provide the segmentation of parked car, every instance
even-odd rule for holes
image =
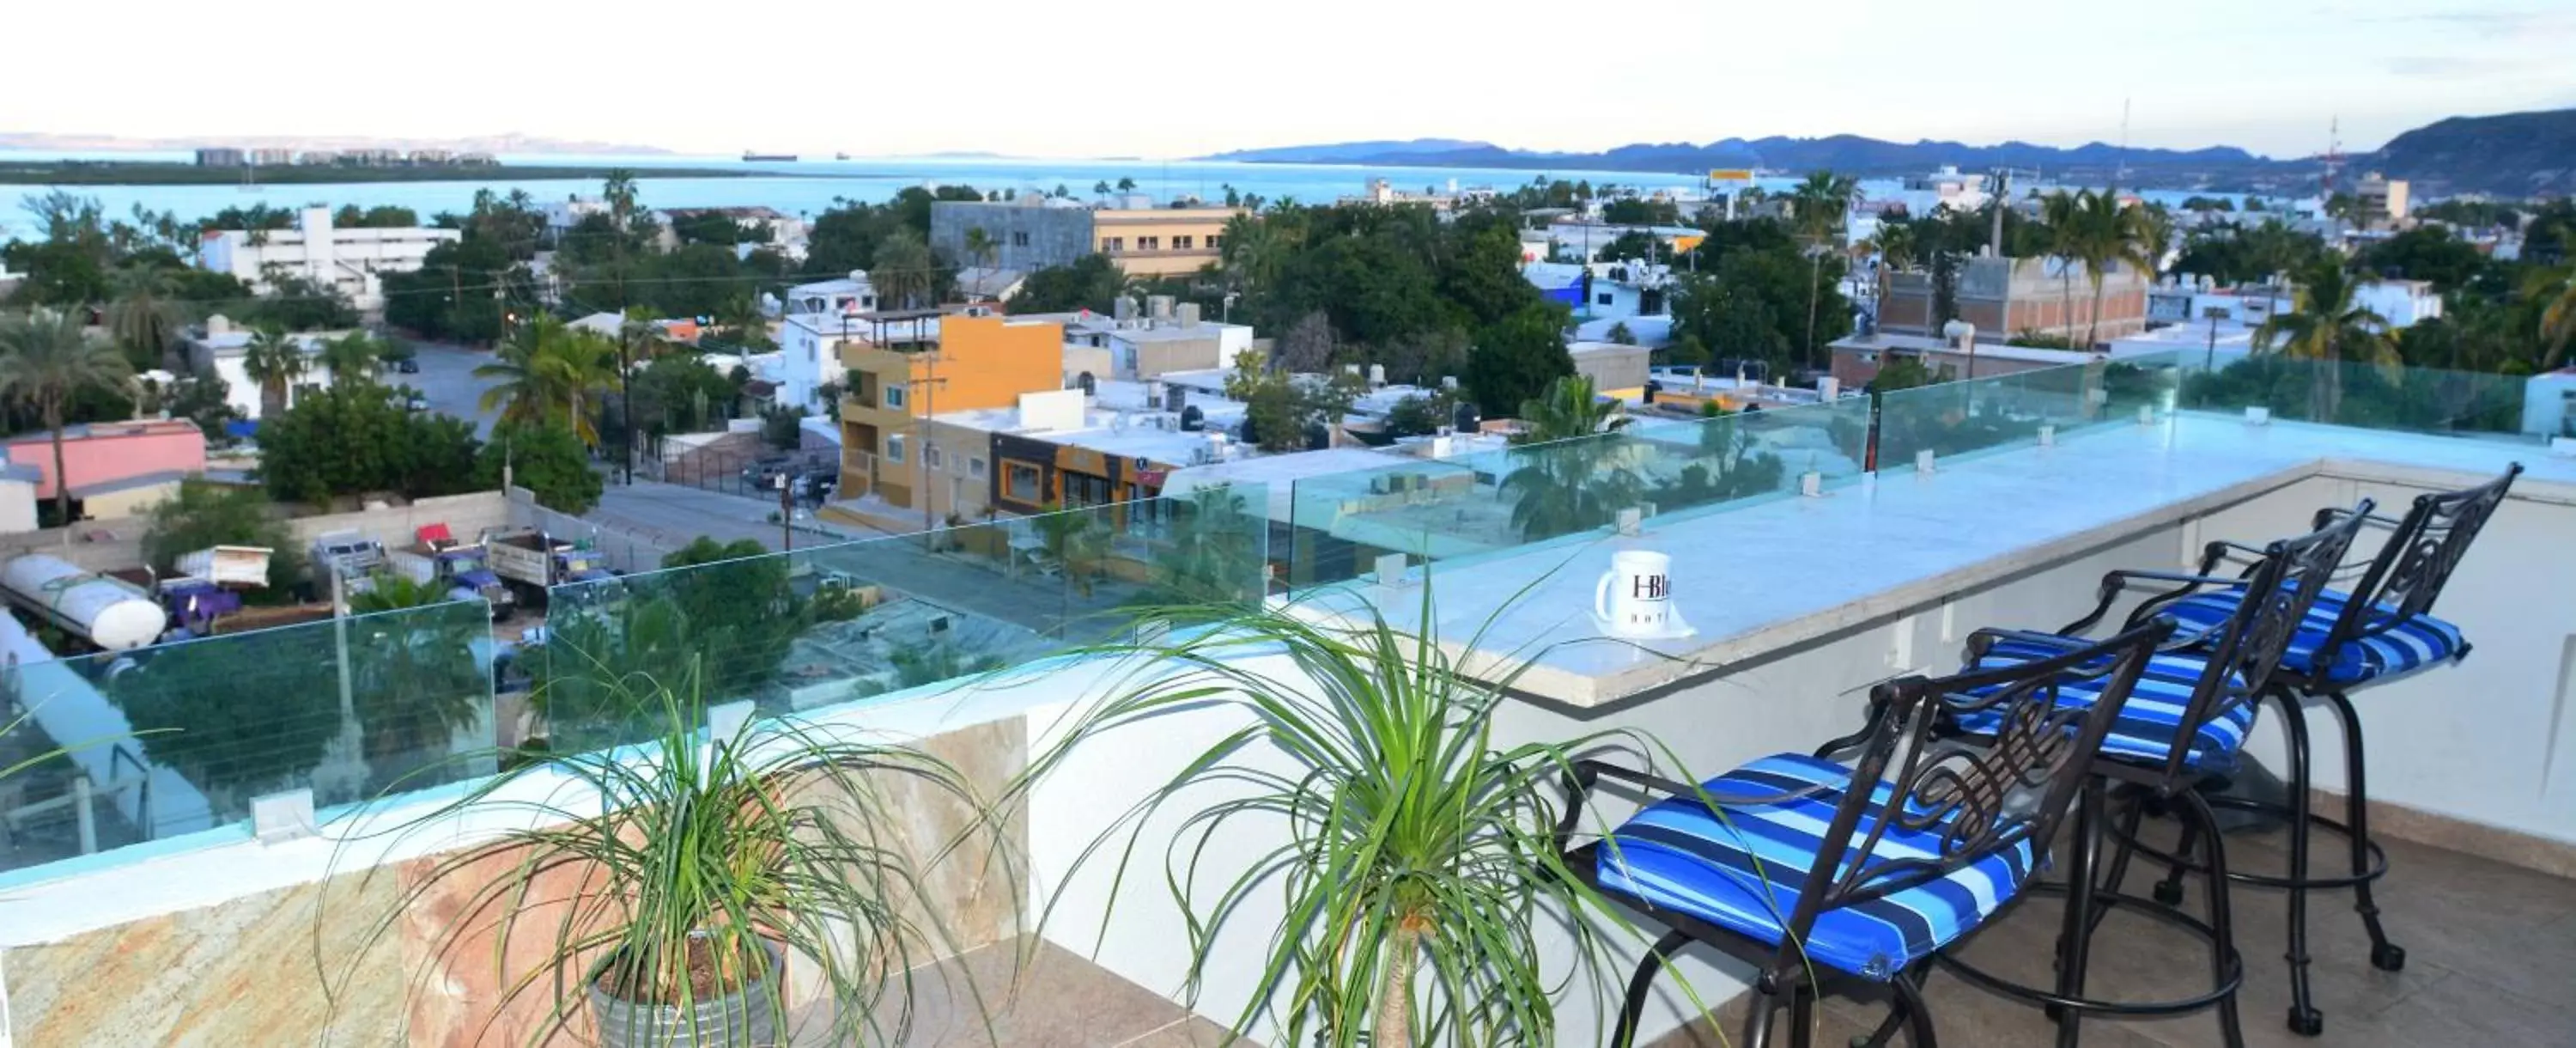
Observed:
[[[742,479],[747,486],[762,489],[769,489],[775,486],[777,478],[790,474],[793,464],[789,459],[777,458],[758,461],[742,470]]]
[[[392,361],[393,370],[399,373],[408,374],[418,374],[420,369],[416,358],[405,357]]]
[[[407,395],[406,406],[412,411],[424,411],[429,410],[430,406],[429,402],[425,396],[418,392],[412,392]]]

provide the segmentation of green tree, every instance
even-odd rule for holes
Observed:
[[[2353,301],[2360,282],[2340,264],[2326,261],[2303,273],[2297,285],[2294,313],[2277,313],[2257,328],[2253,345],[2258,352],[2278,352],[2290,358],[2314,362],[2318,377],[2313,384],[2316,420],[2334,421],[2339,406],[2346,362],[2361,363],[2392,371],[2402,364],[2385,318]]]
[[[133,371],[161,368],[170,349],[177,344],[186,315],[184,305],[176,299],[169,271],[157,268],[133,267],[118,271],[113,278],[114,297],[107,310],[107,326],[124,352]]]
[[[1561,307],[1532,303],[1484,330],[1467,360],[1463,381],[1480,407],[1490,417],[1505,416],[1525,402],[1541,394],[1549,383],[1574,371],[1563,337],[1564,314]]]
[[[926,305],[939,280],[933,256],[926,242],[907,228],[889,235],[876,246],[876,268],[870,270],[870,278],[883,300],[898,308],[911,309]]]
[[[80,318],[70,313],[39,309],[22,315],[0,316],[0,395],[32,410],[50,435],[57,520],[66,524],[73,520],[63,445],[66,406],[83,388],[101,385],[121,387],[131,370],[113,343],[89,339]]]
[[[2571,339],[2576,339],[2576,266],[2534,273],[2526,285],[2527,297],[2541,306],[2540,335],[2544,349],[2538,356],[2545,369],[2553,356],[2564,362]]]
[[[363,332],[353,332],[322,343],[316,362],[328,373],[333,384],[367,385],[376,381],[385,359],[385,347],[381,341]]]
[[[2152,279],[2155,263],[2149,238],[2156,236],[2143,208],[2124,206],[2113,193],[2094,193],[2089,190],[2079,194],[2072,245],[2076,259],[2082,263],[2094,295],[2085,348],[2097,347],[2105,277],[2117,266],[2131,266]]]
[[[805,603],[791,587],[788,558],[771,554],[757,542],[745,539],[721,544],[703,536],[664,558],[662,567],[693,569],[665,572],[653,577],[686,620],[689,641],[702,653],[711,695],[740,696],[775,675],[794,638],[808,625]]]
[[[578,517],[596,506],[604,490],[604,477],[593,466],[587,445],[560,421],[544,423],[512,422],[497,427],[474,461],[473,473],[477,486],[486,489],[500,486],[505,463],[513,483],[530,491],[541,506]]]
[[[1530,444],[1545,443],[1612,432],[1624,427],[1630,421],[1621,403],[1598,396],[1590,379],[1580,375],[1567,375],[1550,382],[1543,394],[1520,404],[1518,417],[1525,427],[1513,443]]]
[[[302,573],[303,555],[287,525],[275,515],[275,506],[261,489],[191,479],[182,481],[178,493],[153,507],[142,543],[143,558],[156,571],[166,575],[177,574],[177,560],[182,555],[220,545],[265,547],[271,550],[266,596],[282,600]]]
[[[391,491],[413,499],[472,491],[476,442],[471,424],[448,416],[407,411],[374,386],[354,385],[312,391],[282,412],[262,417],[259,435],[262,455],[257,474],[275,500],[327,505],[336,497]]]
[[[2384,278],[2430,281],[2441,294],[2452,294],[2469,284],[2486,266],[2486,257],[2477,248],[2438,226],[2425,225],[2402,231],[2361,251],[2356,261],[2357,268]]]
[[[290,336],[281,328],[270,324],[255,331],[246,345],[243,360],[244,374],[261,388],[262,418],[269,418],[286,409],[292,388],[311,371],[312,365],[301,340]]]
[[[499,410],[502,420],[533,425],[565,424],[587,445],[596,446],[599,436],[589,408],[596,405],[595,396],[616,381],[615,344],[602,336],[568,327],[556,317],[541,315],[515,331],[495,354],[495,359],[472,370],[475,377],[493,381],[480,396],[481,410]]]
[[[1100,314],[1113,313],[1115,300],[1123,289],[1126,278],[1113,261],[1101,254],[1087,254],[1066,265],[1042,268],[1030,273],[1006,305],[1012,313],[1065,312],[1087,309]]]

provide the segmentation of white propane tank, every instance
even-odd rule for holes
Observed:
[[[13,600],[52,619],[58,626],[79,633],[104,650],[127,650],[155,643],[167,622],[165,610],[137,586],[91,573],[57,557],[29,553],[0,565],[0,587],[5,587]]]

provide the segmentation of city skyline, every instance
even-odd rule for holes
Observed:
[[[2421,3],[2369,2],[2349,11],[2258,9],[2194,0],[2137,11],[2031,5],[1925,14],[1922,8],[1866,2],[1826,23],[1796,9],[1719,10],[1684,0],[1648,0],[1571,34],[1532,31],[1562,22],[1561,8],[1483,9],[1469,22],[1455,8],[1323,0],[1290,11],[1217,9],[1153,0],[1106,17],[1009,0],[984,5],[968,27],[942,7],[870,10],[848,46],[764,44],[764,39],[829,40],[849,11],[809,0],[780,0],[727,9],[728,23],[754,30],[741,48],[692,46],[704,8],[645,2],[614,23],[478,0],[438,10],[438,21],[502,30],[438,40],[395,32],[398,16],[298,0],[277,0],[250,13],[268,22],[330,29],[296,74],[255,78],[256,90],[203,90],[204,62],[129,63],[103,79],[78,48],[25,48],[18,84],[87,83],[18,107],[3,130],[166,138],[282,135],[464,138],[508,132],[722,155],[744,149],[887,156],[978,150],[1019,156],[1183,158],[1231,150],[1369,139],[1461,138],[1526,150],[1592,151],[1631,143],[1851,134],[1896,141],[2026,142],[2059,146],[2122,140],[2139,147],[2239,146],[2275,158],[2321,153],[2337,120],[2346,151],[2369,150],[2405,129],[2444,118],[2576,105],[2576,88],[2550,68],[2576,42],[2576,13],[2490,0],[2431,10]],[[204,42],[240,36],[242,9],[160,9],[115,0],[79,8],[53,4],[17,15],[28,40],[66,39],[113,20],[129,53],[224,55]],[[1915,76],[1948,90],[1891,89]],[[2123,53],[2097,61],[2106,38]]]

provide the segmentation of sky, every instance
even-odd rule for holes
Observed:
[[[2421,0],[2324,5],[2298,0],[1760,3],[1731,0],[1638,0],[1602,5],[1514,0],[1126,0],[1110,4],[991,0],[945,3],[831,0],[407,2],[35,0],[10,11],[9,73],[0,78],[0,130],[204,138],[254,134],[458,137],[512,132],[722,155],[747,149],[884,156],[959,150],[1050,157],[1187,157],[1240,148],[1384,138],[1463,137],[1524,149],[1595,150],[1620,144],[1849,133],[1895,140],[2120,142],[2125,103],[2131,145],[2185,148],[2227,143],[2278,157],[2322,152],[2334,120],[2348,152],[2442,117],[2576,106],[2576,4],[2565,0]]]

